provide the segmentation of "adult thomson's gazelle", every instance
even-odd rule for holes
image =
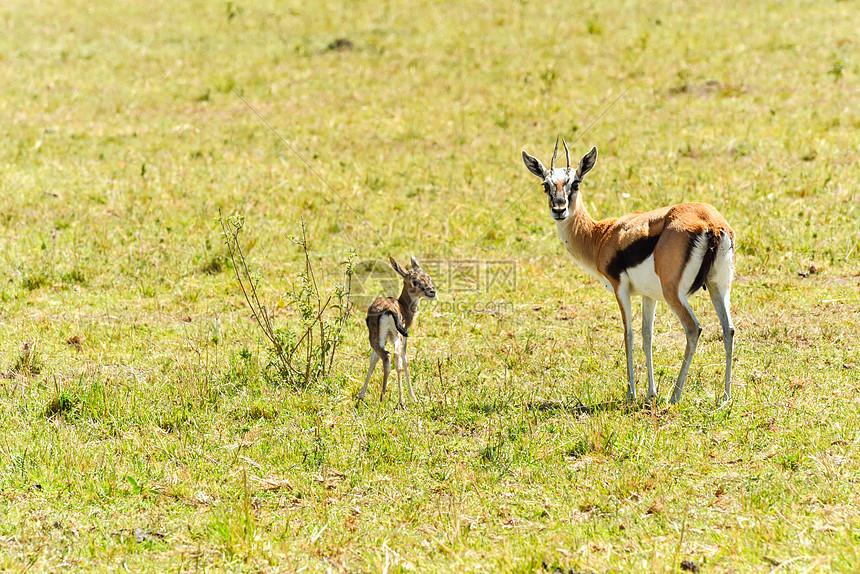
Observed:
[[[410,400],[415,400],[408,368],[406,349],[408,338],[408,330],[411,326],[421,298],[436,299],[436,290],[429,275],[422,270],[418,261],[411,256],[411,271],[406,271],[390,256],[389,261],[393,268],[403,279],[403,287],[399,298],[387,297],[379,297],[373,301],[368,310],[366,320],[371,348],[370,365],[364,384],[358,395],[359,401],[364,398],[372,374],[379,359],[383,361],[383,381],[380,399],[386,392],[390,370],[390,354],[386,347],[387,343],[392,343],[399,388],[399,405],[403,406],[402,372],[405,372]]]
[[[734,329],[730,313],[730,291],[733,274],[734,231],[713,206],[700,203],[683,203],[646,212],[636,212],[598,221],[589,217],[579,192],[579,186],[584,177],[594,166],[598,155],[596,146],[583,156],[575,170],[570,167],[570,151],[563,139],[568,167],[554,168],[559,145],[557,140],[549,170],[536,158],[523,151],[523,161],[530,172],[542,180],[549,202],[550,212],[556,223],[560,238],[575,261],[586,271],[600,280],[616,297],[624,321],[629,401],[636,397],[633,361],[633,341],[631,296],[643,296],[642,334],[648,381],[647,398],[656,396],[651,353],[653,324],[657,300],[665,302],[680,320],[686,336],[685,356],[669,402],[676,403],[680,398],[701,331],[700,326],[688,302],[688,297],[703,287],[707,289],[721,324],[725,351],[725,380],[724,401],[731,399],[731,373]]]

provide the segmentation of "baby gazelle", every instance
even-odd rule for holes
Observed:
[[[385,348],[388,342],[394,342],[394,356],[399,388],[399,403],[402,408],[404,403],[401,373],[405,371],[410,399],[415,400],[410,378],[406,351],[408,331],[412,324],[421,297],[436,299],[436,288],[432,285],[430,276],[422,270],[414,255],[411,259],[412,271],[406,271],[390,256],[389,261],[394,269],[404,280],[403,288],[399,298],[379,297],[369,307],[366,320],[369,332],[370,345],[372,350],[369,369],[365,382],[358,396],[359,401],[364,398],[371,376],[378,361],[382,359],[384,372],[381,399],[386,391],[390,369],[390,354]]]

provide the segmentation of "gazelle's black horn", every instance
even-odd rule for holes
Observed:
[[[554,162],[555,162],[558,150],[559,137],[557,137],[557,141],[556,142],[554,151],[551,162],[551,166],[550,171],[554,171]]]
[[[563,143],[566,156],[567,164],[567,168],[570,169],[570,152],[565,140],[562,138]]]

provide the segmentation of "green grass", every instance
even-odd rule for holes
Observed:
[[[854,2],[638,3],[388,3],[158,2],[95,3],[11,1],[0,14],[0,570],[147,571],[203,569],[241,571],[544,571],[676,571],[688,559],[705,571],[854,571],[860,568],[860,345],[860,264],[858,11]],[[739,235],[733,309],[737,329],[734,403],[719,410],[723,354],[716,317],[701,294],[692,303],[705,329],[680,405],[624,405],[623,337],[617,304],[564,254],[540,191],[519,158],[523,147],[546,161],[559,132],[577,157],[596,144],[601,158],[581,188],[592,215],[602,217],[684,201],[709,201],[723,213]],[[279,325],[297,320],[283,293],[304,266],[303,253],[286,239],[305,221],[319,281],[331,287],[350,248],[361,262],[408,258],[516,262],[516,286],[463,292],[447,277],[436,278],[441,300],[423,304],[409,346],[418,404],[396,410],[396,389],[379,404],[379,372],[365,404],[355,405],[369,353],[362,316],[350,324],[332,376],[302,393],[266,377],[267,350],[244,305],[215,220],[219,212],[245,214],[244,246]],[[656,323],[654,360],[661,396],[666,397],[681,361],[684,333],[663,305]],[[235,94],[240,94],[321,177],[317,177]]]

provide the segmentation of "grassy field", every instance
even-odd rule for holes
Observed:
[[[860,570],[860,165],[860,12],[855,1],[675,2],[462,2],[103,2],[10,0],[0,11],[0,571],[22,571],[591,572],[706,571],[850,572]],[[547,161],[557,134],[567,137],[577,158],[597,144],[601,157],[581,189],[592,216],[603,217],[687,200],[713,203],[739,236],[733,310],[737,329],[734,402],[720,410],[723,353],[718,322],[705,295],[692,301],[705,330],[680,404],[667,409],[665,399],[682,360],[684,333],[665,305],[658,308],[654,358],[662,401],[626,405],[622,326],[613,297],[574,266],[558,239],[541,190],[519,159],[523,148]],[[352,249],[360,272],[389,255],[433,261],[440,300],[422,305],[409,347],[418,403],[398,410],[395,390],[379,402],[380,371],[364,404],[355,404],[369,353],[362,311],[349,322],[331,374],[300,392],[270,375],[268,346],[249,316],[216,221],[219,213],[244,215],[243,247],[278,327],[289,328],[300,320],[288,296],[305,264],[302,250],[289,240],[305,218],[312,264],[324,289],[332,290]],[[484,274],[473,282],[455,272],[464,261]],[[644,392],[644,359],[637,349],[639,389]]]

